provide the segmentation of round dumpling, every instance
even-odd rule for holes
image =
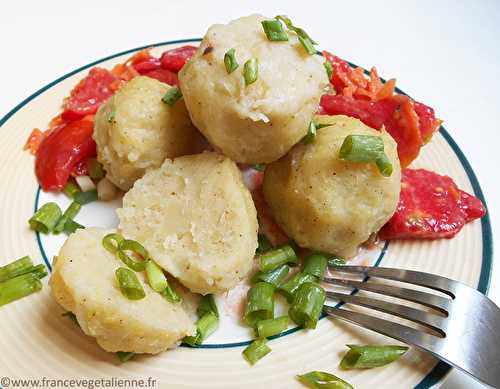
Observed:
[[[265,173],[263,188],[265,198],[269,205],[277,222],[300,246],[331,253],[347,256],[352,256],[359,245],[367,240],[372,233],[376,232],[388,221],[395,211],[398,202],[400,189],[400,166],[397,154],[397,145],[390,135],[384,131],[380,132],[370,128],[357,119],[341,116],[328,118],[330,126],[319,129],[315,141],[311,144],[298,144],[283,158],[267,166]],[[388,177],[381,175],[374,163],[359,163],[341,160],[338,156],[341,145],[348,135],[367,135],[378,136],[383,139],[385,152],[393,167],[392,175]]]
[[[84,333],[95,338],[100,346],[111,353],[119,351],[156,354],[178,345],[182,337],[196,333],[194,316],[195,304],[191,301],[197,297],[183,291],[183,302],[175,304],[168,301],[158,293],[152,290],[145,281],[144,273],[136,273],[146,293],[145,299],[137,300],[129,300],[121,293],[115,274],[116,269],[125,265],[102,247],[102,239],[109,231],[96,228],[80,229],[68,237],[55,260],[52,274],[49,282],[53,297],[63,308],[74,313]]]
[[[172,87],[154,79],[143,76],[137,76],[126,84],[100,108],[95,117],[95,124],[93,137],[97,145],[98,160],[102,163],[107,173],[107,178],[114,184],[123,190],[128,190],[138,178],[142,177],[147,170],[159,167],[167,157],[172,158],[194,152],[201,137],[190,121],[185,105],[182,99],[170,106],[162,101],[163,96]]]
[[[194,57],[184,66],[179,75],[180,83],[185,102],[192,120],[195,125],[205,136],[213,147],[237,162],[244,163],[269,163],[281,157],[307,133],[307,129],[313,115],[317,111],[320,97],[328,82],[325,70],[319,57],[315,55],[308,55],[295,34],[290,33],[288,41],[277,42],[268,40],[261,24],[265,17],[257,15],[239,18],[226,25],[215,25],[209,28]],[[244,71],[244,63],[253,57],[258,60],[258,79],[253,83],[245,86]],[[224,54],[233,47],[239,67],[229,75],[224,64]]]
[[[250,193],[243,183],[241,174],[235,163],[228,158],[213,152],[206,152],[201,154],[180,157],[173,160],[167,159],[160,169],[148,172],[143,178],[137,181],[132,189],[124,196],[122,208],[117,211],[120,221],[119,227],[124,235],[142,243],[156,262],[192,291],[203,294],[224,292],[235,286],[250,270],[257,245],[257,221],[256,212]]]

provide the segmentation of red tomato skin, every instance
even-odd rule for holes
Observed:
[[[165,51],[161,56],[160,60],[162,68],[172,71],[177,73],[191,57],[196,53],[197,47],[186,45],[181,47]]]
[[[145,76],[147,76],[158,80],[169,85],[178,86],[179,82],[177,74],[169,70],[161,68],[146,72],[142,74]]]
[[[137,63],[132,65],[136,71],[140,74],[143,74],[153,70],[159,69],[161,66],[161,64],[159,60],[155,58],[151,58],[151,59]]]
[[[436,118],[434,110],[430,107],[422,103],[414,101],[414,107],[415,111],[419,119],[421,135],[424,143],[426,143],[431,139],[433,135],[439,128],[442,122],[442,121]]]
[[[56,129],[43,139],[37,152],[35,164],[35,171],[38,181],[44,191],[58,191],[62,190],[74,168],[78,163],[96,155],[96,144],[92,138],[93,128],[93,122],[86,120],[77,120]]]

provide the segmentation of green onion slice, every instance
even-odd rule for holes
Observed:
[[[253,365],[259,360],[272,351],[267,345],[267,339],[257,339],[252,342],[248,347],[244,349],[242,353],[246,360],[252,365]]]
[[[123,236],[117,233],[110,233],[105,236],[102,241],[102,244],[105,249],[112,254],[116,254],[118,250],[119,244],[124,240]]]
[[[149,258],[149,254],[147,250],[137,241],[124,239],[118,243],[118,256],[122,261],[122,262],[135,271],[138,272],[144,271],[146,267],[146,264]],[[141,260],[140,261],[136,260],[138,256]],[[126,254],[128,250],[131,255]]]
[[[250,289],[247,294],[247,303],[244,316],[244,319],[247,324],[252,327],[260,320],[269,319],[273,318],[274,314],[274,286],[265,282],[259,282]]]
[[[256,323],[256,333],[259,338],[266,338],[277,335],[281,333],[286,330],[288,326],[289,320],[288,316],[283,316],[278,318],[262,320]]]
[[[203,317],[206,313],[210,312],[214,313],[219,318],[219,314],[216,302],[214,297],[211,293],[202,297],[198,307],[197,309],[197,313],[198,317]]]
[[[175,87],[170,87],[161,100],[165,103],[170,106],[174,106],[177,101],[182,97],[182,94],[179,88]]]
[[[76,193],[80,192],[81,190],[73,180],[69,180],[66,184],[63,189],[63,191],[69,198],[73,199]]]
[[[298,380],[302,383],[310,388],[317,389],[354,389],[352,385],[336,376],[332,374],[326,372],[316,371],[312,371],[305,374],[297,376]]]
[[[89,175],[92,179],[97,180],[99,180],[103,178],[105,174],[105,172],[102,165],[98,162],[96,158],[90,158],[88,162]]]
[[[302,45],[306,51],[309,55],[313,55],[316,54],[316,50],[311,40],[307,38],[305,38],[299,35],[298,37],[299,41]]]
[[[128,361],[134,357],[135,355],[135,353],[131,352],[117,352],[116,354],[122,364]]]
[[[258,78],[258,61],[256,58],[252,58],[245,62],[244,67],[243,73],[245,81],[245,85],[249,85],[255,82]]]
[[[392,175],[393,168],[391,163],[385,153],[382,153],[378,159],[376,160],[376,164],[379,170],[379,171],[383,176],[388,177]]]
[[[314,329],[321,314],[326,297],[325,291],[319,284],[311,282],[306,282],[300,286],[294,296],[293,301],[289,310],[289,317],[297,324],[305,328]]]
[[[344,140],[339,152],[339,158],[348,161],[370,163],[376,163],[379,170],[384,176],[390,176],[392,173],[392,165],[385,154],[384,149],[384,144],[382,138],[378,136],[358,135],[349,135]]]
[[[236,70],[239,66],[235,56],[235,50],[236,49],[232,48],[226,52],[224,56],[224,63],[227,73],[230,74]]]
[[[263,254],[259,257],[259,270],[263,272],[268,272],[273,270],[287,263],[298,263],[298,259],[296,254],[293,248],[289,245],[285,245],[281,247],[267,252]]]
[[[146,261],[145,268],[146,273],[149,284],[153,290],[159,293],[163,292],[168,286],[168,282],[166,277],[161,267],[157,263],[150,259]]]
[[[81,204],[75,201],[73,201],[68,208],[67,208],[55,227],[54,230],[55,233],[59,233],[63,231],[68,220],[73,220],[76,215],[77,215],[81,208]]]
[[[265,171],[266,165],[264,164],[255,164],[251,166],[252,168],[253,169],[258,171],[263,172]]]
[[[170,302],[173,303],[178,303],[182,301],[181,297],[178,295],[172,285],[168,284],[167,288],[162,291],[161,294],[164,297]]]
[[[27,271],[25,274],[29,273],[32,274],[39,279],[42,279],[48,275],[47,269],[45,265],[41,264],[37,265],[36,265],[27,270]]]
[[[329,82],[332,78],[333,72],[333,67],[330,61],[326,60],[325,61],[323,64],[325,68]]]
[[[341,266],[346,264],[346,260],[340,257],[333,257],[328,259],[328,266]]]
[[[107,122],[111,124],[116,123],[116,109],[114,108],[112,108],[107,117]]]
[[[73,233],[78,229],[85,229],[85,226],[82,225],[78,223],[73,220],[69,219],[70,220],[67,220],[64,226],[64,232],[68,234],[72,234]]]
[[[57,204],[53,202],[50,202],[43,205],[29,220],[29,224],[32,229],[39,232],[46,234],[53,231],[56,226],[58,221],[62,215],[61,210]]]
[[[127,298],[131,300],[139,300],[145,298],[145,292],[136,274],[128,268],[120,267],[115,272],[116,278],[119,284],[120,289],[123,295]]]
[[[262,254],[272,249],[272,245],[268,238],[263,234],[259,234],[258,237],[258,246],[256,252],[256,254]]]
[[[343,358],[340,363],[340,368],[344,370],[351,369],[365,369],[384,366],[400,358],[409,348],[405,346],[387,345],[346,345],[350,349]]]
[[[305,39],[308,39],[312,44],[317,45],[317,41],[316,43],[302,28],[294,26],[291,20],[288,16],[284,15],[279,15],[275,17],[275,19],[280,20],[284,22],[288,29],[293,31],[299,36]]]
[[[215,332],[218,327],[219,319],[214,312],[206,312],[197,322],[197,332],[196,336],[188,336],[183,339],[183,343],[187,344],[193,347],[201,345],[209,336]]]
[[[315,124],[311,121],[308,128],[308,132],[307,133],[303,139],[303,142],[306,144],[310,144],[314,142],[316,137],[316,131],[317,129]]]
[[[322,280],[326,271],[327,265],[327,257],[321,254],[313,254],[305,258],[304,263],[303,273],[312,275],[321,280]]]
[[[303,283],[308,282],[314,282],[317,280],[314,276],[300,272],[298,272],[291,278],[284,283],[279,286],[278,291],[280,294],[284,295],[289,303],[291,303],[296,292]]]
[[[288,41],[288,35],[283,29],[283,27],[280,20],[265,20],[261,22],[265,33],[269,41]]]
[[[85,192],[79,192],[74,195],[74,200],[80,204],[81,205],[85,205],[89,203],[97,200],[98,198],[97,190],[95,189]]]
[[[26,274],[33,266],[32,260],[29,256],[25,256],[21,258],[1,267],[0,268],[0,283],[23,274]]]
[[[289,266],[285,264],[269,272],[257,272],[252,278],[252,282],[254,283],[262,281],[271,284],[275,287],[278,288],[287,276],[290,270]]]
[[[0,283],[0,306],[2,306],[10,303],[32,294],[42,289],[42,285],[39,279],[36,274],[31,273],[27,273],[8,280],[4,282]]]

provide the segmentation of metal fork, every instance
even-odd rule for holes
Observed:
[[[444,277],[422,272],[389,268],[339,265],[329,267],[335,271],[365,275],[364,281],[325,277],[324,282],[332,284],[399,298],[431,308],[433,312],[429,312],[404,305],[380,300],[370,297],[327,291],[327,297],[347,303],[361,306],[397,316],[430,328],[433,334],[402,324],[346,309],[345,306],[332,307],[325,305],[323,310],[326,314],[340,318],[429,352],[438,358],[463,371],[485,384],[500,389],[500,309],[489,299],[478,291],[461,283]],[[373,282],[371,277],[393,280],[429,288],[446,294],[449,298],[430,293],[397,286]]]

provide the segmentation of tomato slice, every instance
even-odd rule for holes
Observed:
[[[117,80],[116,76],[106,69],[96,67],[90,70],[89,74],[78,83],[76,87],[72,90],[70,95],[64,104],[64,110],[61,116],[65,120],[69,121],[81,119],[86,115],[95,113],[100,105],[111,96],[114,92],[110,86]]]
[[[172,85],[178,86],[179,82],[177,74],[169,70],[161,68],[153,70],[143,73],[144,76],[146,76],[150,77],[167,84]]]
[[[196,53],[197,47],[186,45],[181,47],[165,51],[160,58],[161,66],[165,69],[175,72],[178,72],[191,57]]]
[[[434,110],[430,107],[422,103],[414,101],[414,107],[415,111],[418,116],[420,124],[420,130],[423,141],[425,143],[429,142],[433,135],[439,128],[442,122],[440,119],[436,119]]]
[[[58,191],[62,190],[66,183],[71,173],[80,162],[96,155],[96,144],[92,138],[93,128],[93,122],[88,120],[69,121],[69,123],[56,129],[43,139],[38,149],[36,157],[35,168],[36,175],[43,190],[47,191],[51,190]]]
[[[134,68],[139,74],[143,74],[153,70],[159,69],[161,66],[161,64],[159,60],[155,58],[150,58],[150,59],[140,62],[137,63],[133,65]]]
[[[449,177],[422,169],[403,169],[402,176],[400,199],[396,212],[385,226],[381,229],[379,236],[383,239],[428,239],[451,238],[457,234],[466,223],[484,216],[486,210],[479,199],[459,189],[453,180]]]

